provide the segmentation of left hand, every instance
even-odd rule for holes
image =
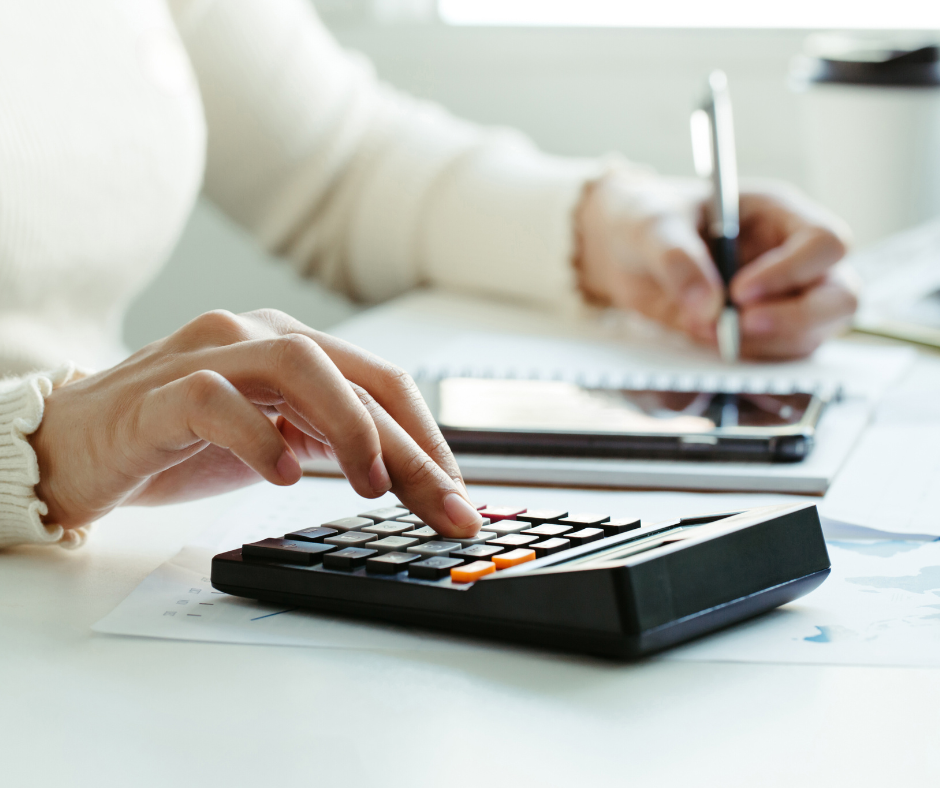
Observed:
[[[648,176],[610,175],[588,188],[576,216],[581,247],[578,264],[583,292],[594,301],[637,311],[709,345],[716,345],[715,325],[724,301],[724,288],[703,238],[707,186],[699,181]],[[765,184],[742,191],[740,199],[741,222],[739,246],[741,268],[731,283],[730,294],[741,313],[742,355],[751,358],[778,359],[805,356],[848,323],[857,306],[855,275],[840,261],[847,248],[848,231],[844,224],[786,184]]]

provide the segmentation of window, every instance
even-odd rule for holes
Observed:
[[[459,25],[704,28],[891,29],[927,30],[940,28],[940,3],[935,0],[893,0],[889,3],[878,0],[786,0],[777,4],[761,0],[639,0],[438,0],[439,15],[444,22]]]

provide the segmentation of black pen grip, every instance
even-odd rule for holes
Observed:
[[[727,289],[738,268],[738,243],[737,238],[720,237],[710,239],[710,249],[713,259],[726,288],[726,303],[730,303],[730,297],[727,293]]]

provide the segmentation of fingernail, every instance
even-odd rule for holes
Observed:
[[[743,317],[743,328],[745,332],[752,333],[770,333],[773,329],[773,322],[769,315],[758,313],[746,313]]]
[[[280,457],[276,465],[276,470],[283,481],[289,484],[293,484],[301,478],[302,472],[298,459],[291,450],[285,450]]]
[[[369,476],[370,485],[375,493],[379,494],[383,494],[391,489],[392,483],[380,452],[375,459],[370,469]]]
[[[444,510],[453,525],[459,529],[473,533],[477,532],[482,521],[481,517],[475,508],[465,499],[457,493],[449,493],[444,500]]]

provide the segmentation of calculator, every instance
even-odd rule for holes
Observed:
[[[509,506],[479,506],[484,525],[476,536],[462,539],[444,538],[402,505],[385,506],[274,536],[213,557],[211,584],[221,592],[268,602],[392,623],[616,658],[635,658],[686,641],[778,607],[812,591],[828,577],[830,563],[815,505],[803,504],[769,506],[647,523],[638,517]]]

